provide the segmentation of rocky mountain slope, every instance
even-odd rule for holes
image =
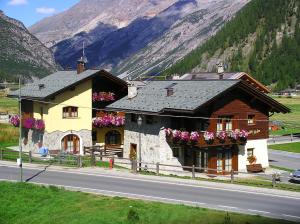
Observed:
[[[46,18],[35,24],[29,28],[30,32],[40,39],[44,43],[48,46],[52,46],[61,41],[72,37],[82,32],[94,34],[93,30],[97,28],[98,25],[102,26],[104,24],[107,26],[119,29],[127,26],[134,20],[141,17],[152,17],[166,8],[173,4],[177,0],[98,0],[81,0],[80,2],[69,9],[59,14]]]
[[[16,76],[21,75],[30,80],[33,76],[43,76],[48,74],[56,69],[56,66],[54,58],[50,50],[43,45],[38,39],[28,32],[28,31],[22,23],[16,20],[6,16],[1,10],[0,13],[0,53],[0,80],[6,79],[9,80],[14,80]]]
[[[133,78],[147,74],[150,75],[156,75],[183,57],[197,47],[202,44],[219,30],[225,23],[233,18],[236,12],[240,10],[249,0],[242,0],[238,1],[234,0],[212,1],[204,1],[200,0],[194,2],[190,9],[186,11],[182,15],[165,33],[143,48],[143,49],[132,56],[127,58],[115,67],[114,72],[123,76],[129,75]]]
[[[300,2],[296,0],[277,0],[269,1],[253,0],[239,12],[234,19],[227,24],[212,38],[203,45],[197,48],[172,67],[163,72],[164,76],[175,74],[183,74],[189,72],[211,71],[215,70],[215,66],[218,61],[224,61],[227,65],[227,71],[244,71],[248,72],[262,82],[275,90],[280,90],[284,88],[291,87],[300,82]]]
[[[126,75],[130,74],[133,77],[163,69],[184,56],[216,32],[224,23],[232,18],[249,0],[163,0],[109,0],[81,0],[78,4],[65,12],[46,19],[31,27],[30,31],[47,44],[51,45],[57,61],[62,67],[76,67],[76,60],[82,55],[82,42],[86,45],[86,54],[89,61],[88,67],[101,67],[107,69],[112,69],[114,73]]]

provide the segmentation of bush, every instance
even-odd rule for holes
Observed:
[[[128,213],[127,218],[128,221],[132,223],[140,221],[139,220],[139,216],[137,212],[136,210],[135,212],[135,210],[131,208]]]

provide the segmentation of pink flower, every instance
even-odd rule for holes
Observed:
[[[218,139],[223,140],[225,140],[226,136],[226,132],[224,131],[218,131],[220,132],[216,132],[218,133],[216,134]]]
[[[239,133],[239,137],[242,138],[246,139],[248,137],[249,133],[249,132],[245,130],[241,130]]]
[[[24,121],[24,125],[23,123],[24,128],[31,129],[33,129],[35,126],[35,119],[33,118],[26,118]]]
[[[183,131],[182,133],[181,131],[181,136],[180,136],[182,141],[187,142],[189,141],[190,137],[189,132],[185,131]]]
[[[165,129],[166,136],[170,137],[172,134],[172,129],[168,128]]]
[[[101,117],[97,117],[92,120],[92,123],[94,127],[109,127],[111,126],[120,127],[125,125],[125,117],[121,116],[117,116],[110,114],[105,114],[105,115]]]
[[[204,132],[204,136],[203,134],[205,141],[210,141],[214,139],[214,133],[213,132],[209,132],[208,131]]]
[[[239,130],[237,129],[233,130],[232,130],[229,135],[229,137],[235,140],[237,140],[239,136]]]
[[[115,94],[111,92],[98,92],[100,93],[95,92],[92,94],[92,98],[93,102],[100,101],[100,102],[107,101],[114,101],[115,99]]]
[[[177,130],[173,130],[172,135],[173,135],[173,139],[176,140],[180,140],[181,136],[181,131]]]
[[[19,127],[20,123],[20,119],[19,115],[14,115],[12,116],[11,116],[9,121],[13,126],[18,127]]]
[[[190,140],[196,142],[198,142],[200,137],[199,133],[195,131],[194,131],[192,132],[191,132],[190,136]]]
[[[41,119],[37,120],[35,122],[35,129],[40,130],[44,130],[45,128],[45,124],[43,120]]]

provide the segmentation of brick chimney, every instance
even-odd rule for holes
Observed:
[[[83,58],[82,56],[77,62],[77,74],[79,74],[85,71],[87,69],[85,67],[86,63],[84,59]]]

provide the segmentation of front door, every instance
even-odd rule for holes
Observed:
[[[80,140],[78,136],[73,134],[72,134],[65,136],[62,140],[62,148],[65,152],[73,154],[75,154],[79,153],[80,145]]]

